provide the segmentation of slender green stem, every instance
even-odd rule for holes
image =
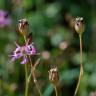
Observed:
[[[82,62],[83,64],[83,60],[82,47],[82,35],[83,34],[79,35],[80,41],[80,55],[81,67],[83,67]]]
[[[25,77],[26,83],[25,92],[25,96],[28,96],[28,79],[27,81],[28,76],[27,65],[26,63],[25,66]]]
[[[28,84],[30,81],[32,73],[32,70],[28,77]]]
[[[54,84],[55,92],[56,96],[58,96],[57,88]]]
[[[28,75],[27,64],[25,64],[25,78],[26,82],[25,80],[26,83],[25,87],[26,85],[25,90],[25,96],[28,96]],[[26,41],[26,36],[24,34],[23,38],[24,36],[25,43]]]
[[[81,78],[82,80],[83,72],[83,64],[82,66],[83,62],[83,58],[82,49],[82,34],[79,35],[80,43],[80,72],[78,81],[77,86],[75,91],[75,95],[76,95],[80,84]]]
[[[24,34],[23,37],[26,44],[26,36]]]
[[[80,59],[81,63],[80,67],[81,71],[80,69],[81,75],[82,77],[83,75],[83,58],[82,45],[82,34],[78,37],[80,37]]]

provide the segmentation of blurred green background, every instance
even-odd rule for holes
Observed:
[[[41,90],[42,90],[43,96],[55,96],[54,90],[48,79],[48,70],[54,66],[58,66],[58,67],[60,78],[59,92],[60,96],[73,96],[76,86],[79,74],[80,58],[79,59],[80,54],[79,49],[79,38],[73,27],[73,19],[78,16],[82,16],[84,18],[85,24],[85,32],[83,35],[83,57],[84,75],[81,82],[77,96],[96,96],[96,93],[94,93],[96,90],[96,36],[96,1],[94,0],[0,0],[0,96],[24,96],[25,85],[25,80],[24,78],[25,74],[24,70],[24,66],[19,63],[21,61],[17,60],[16,62],[12,63],[10,60],[9,55],[15,48],[14,42],[17,41],[21,46],[22,44],[22,40],[21,36],[17,31],[18,24],[18,20],[25,18],[28,20],[30,28],[30,32],[34,33],[33,34],[33,40],[35,43],[39,53],[41,53],[40,58],[41,56],[41,61],[36,71],[36,74],[39,85]],[[29,96],[38,96],[38,94],[33,82],[32,78],[30,83],[29,90]]]

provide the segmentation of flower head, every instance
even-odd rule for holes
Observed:
[[[28,54],[29,56],[36,55],[37,51],[36,53],[36,49],[33,44],[34,43],[30,44],[25,44],[25,46],[19,46],[16,42],[16,49],[12,52],[11,57],[12,61],[14,61],[22,57],[23,59],[21,62],[21,64],[26,64],[28,61]]]

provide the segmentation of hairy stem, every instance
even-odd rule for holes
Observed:
[[[75,95],[76,95],[80,84],[81,78],[82,80],[83,72],[83,64],[82,66],[83,60],[82,47],[82,34],[79,35],[80,43],[80,72],[78,81],[77,86],[75,91]]]

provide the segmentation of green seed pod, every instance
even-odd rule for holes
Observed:
[[[53,68],[49,70],[49,78],[50,82],[54,85],[57,85],[59,81],[59,76],[57,67],[55,68]]]
[[[78,34],[82,34],[84,31],[84,26],[85,28],[84,23],[83,17],[77,17],[75,20],[75,29]]]

